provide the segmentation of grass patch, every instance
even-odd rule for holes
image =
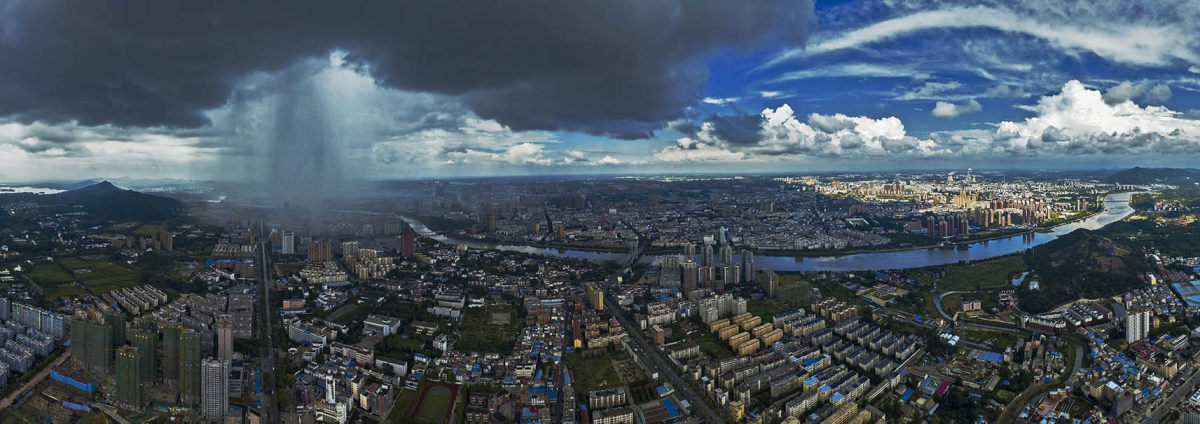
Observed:
[[[133,271],[124,267],[108,262],[96,261],[94,262],[87,262],[87,266],[91,267],[91,272],[76,274],[76,278],[94,294],[99,295],[118,289],[139,285],[137,274]]]
[[[57,263],[43,264],[35,266],[32,272],[29,273],[30,277],[39,283],[53,284],[69,282],[72,280],[71,274],[65,269]]]
[[[578,395],[585,396],[588,391],[623,384],[619,376],[612,364],[614,356],[610,353],[590,358],[583,358],[580,352],[569,352],[565,356],[572,383]]]
[[[734,356],[735,354],[726,341],[722,341],[717,335],[709,332],[702,332],[704,334],[694,339],[700,346],[701,350],[710,356],[716,359],[722,359]]]
[[[771,322],[775,316],[786,311],[785,307],[774,300],[768,299],[767,300],[751,301],[747,302],[747,312],[760,317],[765,322]]]
[[[968,264],[959,264],[945,267],[946,275],[937,279],[930,270],[923,270],[915,274],[916,279],[924,283],[936,283],[939,292],[984,289],[1013,288],[1011,282],[1012,278],[1028,269],[1022,257],[1014,254]]]
[[[135,234],[145,236],[156,236],[159,231],[165,230],[165,224],[151,224],[150,223],[138,225],[132,232]]]
[[[63,258],[54,263],[38,265],[30,275],[46,292],[46,296],[51,299],[60,297],[84,294],[89,291],[96,295],[100,295],[117,289],[139,285],[137,273],[125,267],[105,261],[89,261],[79,258]],[[82,286],[73,284],[78,281]]]
[[[465,351],[507,354],[511,352],[520,328],[517,322],[516,307],[510,306],[493,306],[480,309],[470,308],[465,313],[459,332],[461,337],[455,344],[456,350]],[[508,320],[499,319],[503,314],[508,314]],[[501,322],[507,322],[504,324],[497,324]]]
[[[1016,393],[1006,389],[998,389],[994,396],[1001,402],[1006,404],[1012,402],[1012,400],[1016,398],[1017,394]]]

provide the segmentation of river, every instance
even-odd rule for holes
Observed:
[[[927,248],[853,254],[836,256],[802,257],[782,255],[759,254],[754,257],[756,268],[780,271],[860,271],[915,268],[986,259],[1023,251],[1048,242],[1077,229],[1095,230],[1125,218],[1135,211],[1129,204],[1132,193],[1118,193],[1109,195],[1104,199],[1104,211],[1083,220],[1058,226],[1045,233],[1034,232],[967,244],[965,248]],[[411,218],[400,216],[419,233],[445,243],[464,244],[470,247],[494,249],[598,261],[624,261],[627,257],[626,253],[549,248],[466,240],[435,233],[419,222]],[[640,262],[651,263],[657,258],[645,255]],[[740,255],[735,255],[735,263],[740,263]]]

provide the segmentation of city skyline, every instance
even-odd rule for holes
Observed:
[[[367,13],[312,6],[282,14],[227,5],[209,5],[203,20],[165,5],[131,10],[50,2],[16,4],[0,13],[6,28],[0,40],[0,89],[9,94],[0,105],[0,180],[14,182],[108,177],[256,181],[282,193],[337,193],[343,181],[512,175],[782,173],[961,168],[992,169],[1075,169],[1189,165],[1200,157],[1200,40],[1195,27],[1200,8],[1187,2],[1122,3],[854,2],[777,1],[743,5],[695,3],[576,5],[477,5],[465,8],[402,5]],[[68,29],[50,34],[53,22],[66,22]],[[289,21],[311,24],[306,30],[287,25]]]

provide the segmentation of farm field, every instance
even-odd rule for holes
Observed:
[[[29,276],[45,291],[45,295],[50,298],[55,298],[82,294],[88,292],[99,295],[121,288],[140,285],[136,272],[120,265],[105,261],[90,261],[79,258],[63,258],[53,263],[37,265]]]

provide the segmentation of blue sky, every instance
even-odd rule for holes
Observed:
[[[201,125],[107,117],[103,120],[30,118],[34,113],[9,110],[0,127],[0,180],[103,176],[217,178],[235,175],[280,155],[267,139],[278,135],[279,105],[298,89],[311,94],[330,133],[315,142],[342,164],[337,171],[355,178],[521,174],[872,170],[877,169],[966,167],[987,168],[1065,168],[1195,164],[1200,153],[1200,3],[1192,1],[1033,1],[1029,2],[862,0],[808,3],[801,0],[773,12],[793,11],[792,28],[755,33],[725,44],[719,40],[648,68],[666,69],[665,88],[617,82],[554,83],[567,94],[539,92],[533,100],[548,96],[571,100],[579,89],[581,105],[596,93],[630,88],[629,110],[673,95],[654,111],[623,114],[620,109],[594,123],[571,113],[555,114],[564,102],[522,112],[531,99],[494,101],[489,98],[510,88],[455,88],[411,83],[345,42],[299,60],[232,73],[225,100],[201,106]],[[545,59],[544,68],[575,59],[570,53]],[[635,99],[637,87],[651,87],[651,96]],[[482,57],[476,67],[488,68],[498,59]],[[303,168],[306,158],[297,157],[294,166]],[[538,67],[516,71],[540,74]],[[632,58],[631,67],[646,65]]]

